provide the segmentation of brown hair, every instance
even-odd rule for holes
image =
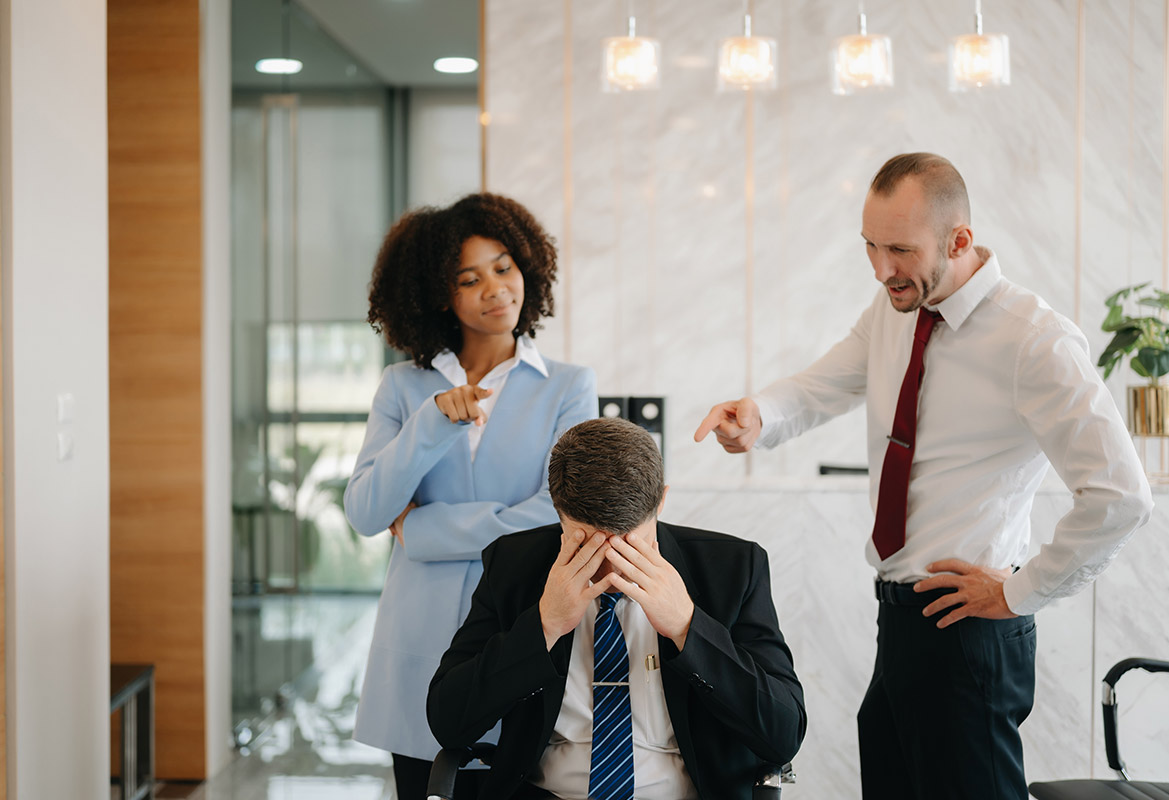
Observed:
[[[961,175],[949,160],[933,153],[917,152],[898,155],[888,160],[875,175],[871,183],[870,191],[879,196],[886,197],[894,193],[903,180],[912,176],[918,179],[933,212],[936,226],[940,237],[947,237],[953,224],[970,224],[970,206],[966,185]]]
[[[450,303],[463,243],[474,235],[500,242],[508,251],[524,279],[524,300],[514,333],[534,336],[542,318],[553,314],[552,286],[555,280],[557,265],[554,240],[522,204],[501,195],[482,193],[466,196],[448,208],[424,207],[407,212],[390,228],[376,259],[369,288],[368,322],[391,346],[408,354],[419,366],[430,367],[434,356],[446,349],[458,353],[462,347],[462,332]]]
[[[664,495],[664,478],[661,454],[652,437],[637,425],[619,418],[598,418],[581,423],[568,430],[555,445],[551,453],[548,472],[549,488],[554,506],[562,516],[609,533],[627,534],[655,515]]]

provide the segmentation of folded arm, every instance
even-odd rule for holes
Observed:
[[[372,536],[388,528],[411,500],[423,478],[446,453],[459,436],[466,436],[465,425],[452,423],[438,408],[433,397],[427,398],[414,412],[403,418],[393,370],[389,369],[376,393],[369,417],[365,438],[344,496],[345,514],[355,530],[363,535]]]

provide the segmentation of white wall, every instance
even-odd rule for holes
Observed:
[[[464,195],[480,190],[480,162],[481,154],[478,93],[475,89],[415,89],[410,90],[408,110],[408,132],[407,199],[409,206],[432,205],[448,205]]]
[[[203,387],[205,564],[204,619],[206,770],[212,776],[225,766],[231,754],[231,584],[231,409],[230,162],[230,0],[201,0],[201,56],[203,195]]]
[[[109,796],[109,570],[108,237],[106,70],[106,10],[102,0],[3,0],[0,4],[0,50],[4,61],[0,105],[0,187],[3,235],[4,459],[9,797],[23,799]],[[57,396],[65,392],[75,399],[73,422],[57,423]],[[57,460],[58,433],[71,434],[75,453],[69,461]]]

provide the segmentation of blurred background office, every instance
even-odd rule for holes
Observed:
[[[819,476],[819,466],[864,464],[863,416],[854,412],[774,452],[735,459],[689,438],[710,405],[803,367],[844,334],[876,290],[857,232],[867,181],[888,155],[921,148],[950,157],[969,182],[976,240],[995,249],[1007,274],[1078,323],[1099,355],[1106,295],[1142,280],[1169,289],[1169,0],[984,0],[984,31],[1009,35],[1010,85],[951,92],[947,52],[953,37],[974,32],[974,0],[868,0],[866,32],[887,37],[896,68],[894,84],[835,94],[830,50],[858,28],[858,3],[793,0],[705,2],[533,0],[0,0],[0,236],[3,390],[4,782],[8,798],[104,797],[118,753],[110,733],[109,663],[154,664],[156,772],[171,797],[392,797],[388,757],[348,740],[389,541],[354,536],[338,505],[381,368],[397,359],[365,325],[368,274],[384,230],[407,206],[447,202],[482,187],[517,197],[556,235],[562,258],[556,317],[538,337],[542,353],[595,368],[602,395],[665,397],[664,446],[671,490],[665,518],[758,539],[770,553],[776,606],[807,690],[811,727],[787,798],[858,795],[854,720],[873,658],[871,576],[861,550],[872,520],[864,477]],[[1023,727],[1029,778],[1105,775],[1096,688],[1107,666],[1125,655],[1169,657],[1169,499],[1158,485],[1156,514],[1093,588],[1042,613],[1035,713]],[[1136,674],[1123,715],[1127,757],[1136,774],[1156,777],[1169,751],[1169,690]],[[628,34],[632,15],[637,35],[657,40],[656,82],[638,91],[602,91],[602,41]],[[773,81],[743,91],[719,79],[720,42],[743,34],[748,12],[753,35],[774,39]],[[1072,500],[1054,475],[1033,508],[1037,547]],[[476,59],[471,72],[437,72],[441,56]],[[297,72],[260,73],[267,58],[299,61]],[[1132,372],[1109,380],[1121,406]]]

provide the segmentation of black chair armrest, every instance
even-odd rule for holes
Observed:
[[[454,790],[458,770],[477,758],[488,765],[496,745],[487,743],[478,743],[470,747],[442,749],[434,759],[427,783],[427,800],[453,800]]]
[[[756,781],[752,788],[752,800],[780,800],[782,784],[795,783],[795,775],[791,762],[780,766],[773,764],[766,764],[762,766]]]
[[[1129,779],[1124,762],[1120,756],[1118,740],[1118,714],[1115,687],[1121,676],[1132,669],[1142,669],[1150,673],[1169,672],[1169,662],[1144,658],[1129,658],[1116,663],[1108,672],[1103,680],[1102,695],[1104,734],[1107,759],[1109,767],[1114,770],[1125,780]]]

